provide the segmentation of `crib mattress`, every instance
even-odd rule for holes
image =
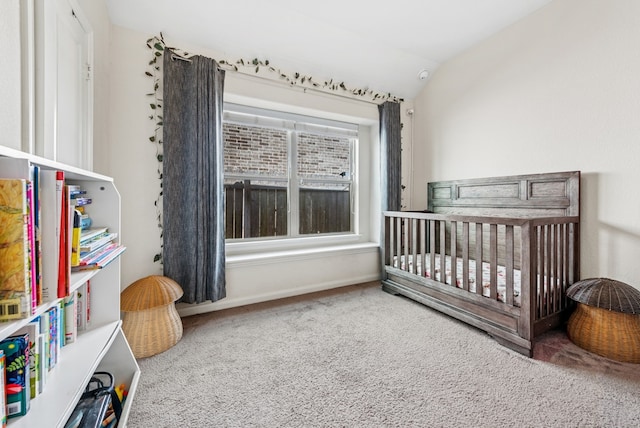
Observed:
[[[431,268],[429,254],[425,258],[425,268],[421,266],[422,262],[420,257],[417,258],[417,267],[416,272],[423,273],[423,276],[441,282],[442,273],[440,267],[440,254],[435,254],[435,269]],[[506,302],[506,267],[498,265],[497,272],[497,301]],[[486,297],[490,297],[490,264],[486,262],[482,262],[482,295]],[[520,270],[513,269],[514,295],[514,306],[520,306],[521,275]],[[476,264],[475,260],[469,260],[469,270],[468,287],[469,291],[475,293],[476,287]],[[455,285],[459,288],[463,288],[463,262],[462,258],[456,258],[456,276]],[[400,266],[398,266],[398,257],[394,258],[394,267],[413,272],[413,258],[410,254],[407,258],[409,265],[407,269],[406,265],[405,256],[400,256]],[[445,282],[450,285],[452,284],[451,271],[451,256],[447,255],[445,261]]]

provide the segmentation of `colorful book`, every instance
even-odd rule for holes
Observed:
[[[65,324],[64,335],[64,342],[65,346],[76,341],[78,329],[77,323],[78,315],[78,308],[77,304],[78,300],[78,290],[74,290],[64,300],[64,320]]]
[[[30,398],[33,399],[39,395],[38,382],[39,384],[40,370],[39,364],[40,356],[39,340],[40,332],[40,328],[39,321],[35,321],[27,324],[16,331],[16,334],[22,335],[27,334],[29,338],[29,351],[30,371],[29,376]]]
[[[78,266],[72,267],[72,272],[77,272],[87,270],[101,269],[105,267],[114,260],[122,254],[127,248],[118,244],[116,247],[102,254],[95,259],[89,262],[87,262]]]
[[[41,222],[41,209],[40,196],[41,192],[40,183],[40,166],[33,165],[33,172],[34,210],[33,216],[35,231],[35,267],[36,301],[36,306],[43,304],[42,295],[42,245]]]
[[[76,206],[84,206],[88,205],[92,203],[92,199],[91,198],[81,197],[76,197],[74,198]]]
[[[60,230],[58,276],[57,298],[63,298],[68,295],[70,278],[71,246],[71,241],[72,231],[70,227],[70,214],[71,206],[69,200],[68,187],[63,185],[61,205]]]
[[[107,232],[109,228],[105,227],[95,227],[93,228],[83,228],[81,232],[80,241],[83,243],[85,243],[99,235],[101,235]]]
[[[105,254],[116,248],[119,244],[111,242],[91,252],[87,252],[81,253],[80,261],[80,265],[86,265],[93,262]]]
[[[27,197],[27,180],[21,179],[0,179],[0,320],[8,320],[24,318],[31,314],[31,271],[29,261],[28,208]]]
[[[76,266],[80,264],[80,250],[81,228],[81,215],[78,210],[74,209],[73,212],[73,228],[71,244],[71,267]]]
[[[6,428],[7,424],[6,403],[6,367],[4,351],[0,350],[0,428]]]
[[[29,370],[29,339],[28,334],[22,334],[9,337],[0,342],[0,349],[5,353],[7,404],[7,417],[12,418],[25,415],[29,411],[30,405]]]
[[[59,353],[61,346],[59,338],[59,310],[58,306],[53,306],[46,312],[49,316],[49,320],[50,350],[50,372],[57,365]]]
[[[37,299],[36,276],[36,257],[35,248],[36,244],[35,237],[34,210],[35,210],[33,186],[33,182],[27,182],[27,207],[28,215],[27,219],[28,233],[28,251],[29,271],[30,293],[30,308],[31,314],[35,314],[37,309],[38,302]]]
[[[106,232],[96,236],[86,241],[81,241],[80,246],[81,258],[83,253],[90,252],[95,250],[109,243],[117,238],[117,233],[113,232]]]

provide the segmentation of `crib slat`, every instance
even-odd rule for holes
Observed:
[[[497,230],[497,224],[490,224],[490,267],[490,298],[493,300],[497,300],[497,282],[498,254],[497,247],[498,243]]]
[[[446,225],[445,221],[440,221],[440,247],[439,251],[440,255],[440,282],[446,285]]]
[[[395,219],[396,237],[396,253],[399,260],[402,256],[402,220],[400,217],[396,217]],[[401,268],[401,264],[399,263],[397,268]],[[407,264],[407,260],[405,258],[405,265]]]
[[[469,222],[463,222],[462,250],[463,263],[463,282],[462,287],[465,291],[469,291],[469,232]]]
[[[535,226],[536,253],[536,264],[535,273],[536,289],[537,290],[535,296],[536,306],[535,311],[536,319],[540,319],[542,315],[541,310],[543,302],[542,298],[544,293],[541,279],[543,275],[541,265],[543,262],[542,245],[541,240],[542,238],[541,233],[541,229],[539,226]]]
[[[476,250],[475,254],[476,272],[476,293],[482,295],[482,264],[483,254],[482,256],[483,236],[482,223],[475,223],[476,239]]]
[[[395,259],[396,261],[394,266],[400,268],[400,256],[397,252],[396,245],[397,238],[395,221],[395,217],[390,216],[388,219],[388,227],[389,231],[390,241],[388,245],[389,247],[389,251],[391,262]]]
[[[561,275],[563,264],[563,259],[562,255],[563,251],[562,232],[562,225],[557,225],[556,230],[557,256],[556,270],[555,274],[556,300],[556,305],[554,309],[554,312],[560,311],[562,308],[562,288]]]
[[[539,301],[538,308],[538,318],[542,318],[544,313],[545,296],[544,287],[544,265],[545,261],[544,256],[544,250],[545,246],[544,237],[544,227],[538,227],[538,261],[539,262],[537,279],[538,283],[537,289],[538,288]]]
[[[425,276],[426,268],[426,258],[425,256],[427,252],[426,245],[426,220],[422,219],[420,221],[420,249],[421,247],[420,256],[420,260],[421,272],[418,274],[423,277]]]
[[[514,228],[510,225],[505,226],[505,256],[506,290],[506,304],[513,307],[514,301]],[[521,288],[522,290],[522,283]]]
[[[417,244],[418,236],[417,219],[413,218],[411,221],[411,231],[410,229],[411,237],[411,244],[412,266],[411,273],[416,274],[417,272],[418,259],[417,258]]]
[[[543,313],[543,316],[547,316],[550,312],[551,300],[551,283],[552,257],[551,234],[551,226],[544,226],[545,240],[545,273],[544,277],[545,293],[545,305]]]
[[[558,310],[558,231],[559,227],[557,225],[553,225],[551,231],[551,236],[552,240],[551,251],[552,258],[551,269],[551,285],[553,292],[553,299],[552,297],[553,304],[550,309],[553,314]]]
[[[450,233],[451,237],[451,285],[455,287],[457,286],[457,222],[452,220],[451,225],[451,229]]]
[[[402,219],[403,235],[403,251],[405,262],[405,271],[409,272],[410,268],[409,250],[410,250],[409,243],[410,231],[409,229],[410,223],[409,219]]]
[[[429,267],[430,275],[431,279],[435,280],[435,258],[436,236],[436,220],[429,220],[430,230],[430,241],[429,248],[430,260]]]

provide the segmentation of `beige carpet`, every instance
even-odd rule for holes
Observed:
[[[482,332],[402,297],[389,295],[372,283],[295,298],[185,318],[183,339],[167,352],[138,361],[143,372],[129,420],[129,427],[537,427],[640,427],[640,365],[618,363],[592,355],[569,342],[561,331],[548,334],[536,348],[535,359],[526,358],[503,347]]]

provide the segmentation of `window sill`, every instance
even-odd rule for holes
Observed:
[[[236,244],[227,244],[226,264],[230,266],[269,264],[280,261],[306,260],[326,256],[345,255],[375,252],[379,247],[377,243],[371,242],[356,242],[359,240],[355,239],[351,242],[335,243],[332,245],[318,245],[312,246],[284,248],[281,246],[278,248],[263,248],[259,251],[255,251],[240,253],[236,247],[233,251],[229,251],[229,247]],[[282,239],[278,242],[282,243]]]

